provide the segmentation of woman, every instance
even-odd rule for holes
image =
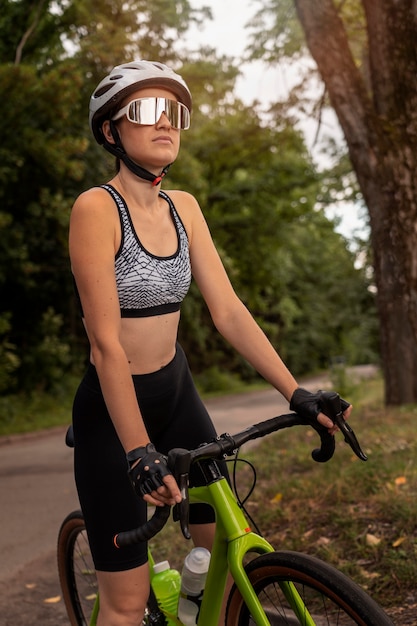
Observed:
[[[181,130],[189,128],[192,100],[188,87],[179,75],[160,63],[142,61],[116,66],[94,91],[90,104],[90,126],[97,141],[118,158],[119,170],[109,184],[86,191],[74,203],[70,227],[70,257],[91,350],[90,364],[74,400],[75,469],[77,486],[96,567],[100,593],[99,626],[137,626],[143,614],[149,590],[146,544],[117,550],[111,542],[115,533],[141,525],[146,517],[146,503],[159,506],[181,501],[177,484],[167,468],[164,455],[173,447],[193,447],[214,437],[216,432],[193,384],[184,353],[177,343],[180,306],[193,276],[205,300],[216,328],[236,350],[300,412],[316,418],[333,433],[336,429],[332,421],[320,412],[316,396],[301,389],[231,286],[197,202],[190,194],[180,191],[159,191],[159,184],[179,152]],[[190,518],[194,543],[210,548],[214,528],[212,510],[204,505],[194,505]],[[190,479],[198,484],[197,472]]]

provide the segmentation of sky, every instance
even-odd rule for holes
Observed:
[[[213,21],[207,20],[203,29],[192,28],[187,39],[190,44],[200,45],[208,44],[216,48],[220,53],[235,57],[241,57],[248,45],[250,32],[246,27],[258,9],[258,3],[253,0],[189,0],[192,8],[210,7],[213,15]],[[245,103],[250,104],[255,98],[266,105],[284,97],[293,83],[297,70],[293,67],[285,67],[281,65],[274,68],[268,68],[261,62],[251,63],[242,65],[243,76],[238,79],[236,87],[237,94]],[[329,215],[335,215],[341,219],[341,223],[337,230],[350,239],[357,229],[362,230],[364,222],[357,207],[350,205],[341,207],[334,207]],[[320,151],[320,146],[313,146],[317,128],[316,121],[307,120],[300,120],[300,126],[305,136],[306,144],[319,166],[325,166],[327,162],[325,156]],[[334,136],[342,138],[341,131],[334,114],[331,110],[324,119],[323,125],[325,132],[330,133]]]
[[[191,5],[196,8],[207,6],[211,8],[213,15],[213,21],[207,20],[203,29],[193,28],[188,39],[191,44],[211,44],[220,52],[229,56],[237,58],[241,57],[249,43],[251,31],[246,27],[257,11],[259,6],[257,0],[190,0]],[[273,103],[280,99],[284,99],[297,79],[299,66],[303,63],[307,64],[312,63],[311,58],[297,65],[285,65],[281,63],[275,67],[268,67],[260,61],[241,64],[242,75],[237,81],[237,94],[245,103],[250,104],[255,98],[266,105]],[[300,127],[304,132],[309,149],[313,152],[313,156],[318,159],[319,150],[315,151],[313,144],[317,129],[316,123],[311,120],[300,120]],[[334,115],[331,110],[325,117],[324,126],[331,130],[332,134],[338,130],[338,125]]]
[[[207,6],[211,8],[213,15],[213,21],[207,20],[203,29],[192,28],[190,40],[214,46],[222,53],[234,57],[242,56],[249,42],[250,31],[246,27],[257,10],[257,2],[253,0],[190,0],[191,5],[196,8]],[[276,71],[268,70],[263,64],[259,63],[248,63],[243,66],[244,76],[238,80],[237,88],[240,97],[246,102],[252,102],[255,94],[262,101],[272,101],[283,85]]]

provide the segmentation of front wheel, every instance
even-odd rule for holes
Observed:
[[[282,551],[265,554],[255,559],[246,566],[246,571],[271,626],[395,626],[377,603],[349,578],[331,566],[316,558],[295,552]],[[251,626],[255,624],[237,587],[233,585],[227,605],[226,626]],[[295,595],[301,602],[301,608],[296,611]],[[283,583],[291,583],[290,587]]]
[[[98,588],[96,574],[87,536],[84,519],[81,511],[74,511],[67,516],[61,526],[58,538],[58,568],[61,587],[64,600],[71,626],[88,626],[95,623],[95,617],[91,622],[94,613],[97,608],[96,603]],[[154,595],[151,591],[142,625],[166,626],[166,621],[159,609]]]

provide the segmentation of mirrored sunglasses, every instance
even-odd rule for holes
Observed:
[[[115,114],[112,118],[113,121],[118,120],[125,115],[130,122],[141,125],[153,125],[157,123],[164,112],[173,128],[178,129],[185,130],[190,127],[190,113],[187,107],[181,103],[171,99],[160,97],[148,97],[146,98],[140,98],[133,100]]]

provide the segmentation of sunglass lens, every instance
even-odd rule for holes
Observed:
[[[158,121],[163,113],[166,115],[171,125],[177,129],[188,129],[190,125],[190,115],[188,110],[183,104],[173,100],[165,98],[142,98],[130,102],[128,106],[127,117],[132,122],[143,125],[153,125]]]

